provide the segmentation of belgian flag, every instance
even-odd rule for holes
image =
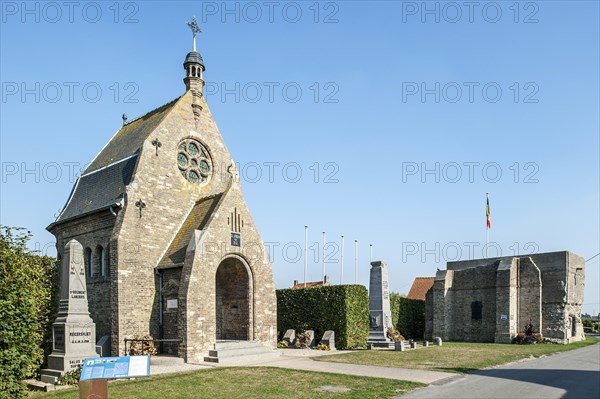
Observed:
[[[489,195],[487,196],[486,211],[486,217],[487,229],[490,229],[491,227],[491,223],[490,208],[489,199]]]

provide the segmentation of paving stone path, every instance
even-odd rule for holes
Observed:
[[[275,367],[310,371],[336,373],[359,376],[383,378],[419,382],[427,384],[438,383],[444,380],[457,378],[457,374],[424,370],[361,365],[318,361],[313,360],[305,356],[291,355],[283,353],[281,357],[271,360],[261,362],[245,363],[244,366],[260,366]],[[310,351],[315,357],[315,351]]]

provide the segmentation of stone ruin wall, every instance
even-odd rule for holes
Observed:
[[[449,324],[446,328],[447,340],[454,341],[494,342],[496,327],[495,323],[496,315],[496,265],[491,265],[476,268],[454,271],[453,283],[450,289],[452,293],[452,305],[446,310],[450,313],[446,319]],[[481,319],[472,319],[472,306],[476,302],[481,302]]]
[[[516,278],[510,282],[510,287],[497,287],[496,275],[501,272],[498,268],[500,260],[509,260],[513,257],[455,262],[448,263],[448,270],[438,271],[433,288],[426,295],[426,323],[425,334],[428,339],[438,335],[446,340],[488,342],[494,342],[499,313],[506,314],[511,320],[515,319],[516,323],[506,332],[513,336],[523,331],[529,322],[533,324],[535,332],[541,332],[544,337],[558,343],[567,343],[585,339],[581,318],[581,307],[583,303],[585,262],[582,257],[565,251],[518,257],[517,269],[514,264],[510,267]],[[471,304],[479,300],[482,304],[482,320],[471,320]],[[516,289],[516,304],[507,302],[515,295],[508,295],[509,291]],[[509,290],[505,294],[501,290]]]

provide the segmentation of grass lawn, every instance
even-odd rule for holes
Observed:
[[[320,356],[312,359],[319,361],[335,362],[368,365],[429,370],[458,373],[465,373],[471,371],[490,367],[530,357],[537,357],[584,347],[599,342],[595,337],[589,337],[584,341],[564,345],[546,344],[525,345],[501,344],[444,342],[442,347],[436,346],[402,352],[378,350],[363,350],[345,354]]]
[[[109,383],[109,394],[110,398],[129,399],[204,399],[230,399],[234,398],[253,399],[295,398],[300,399],[314,398],[367,399],[379,399],[390,398],[425,385],[417,383],[387,379],[360,377],[335,374],[300,371],[264,367],[252,368],[234,367],[236,368],[215,368],[188,373],[164,375],[137,379],[133,381],[120,381]],[[29,397],[39,399],[78,399],[78,389],[68,389],[46,393],[32,393]],[[352,391],[340,393],[323,392],[316,389],[323,386],[347,387]]]

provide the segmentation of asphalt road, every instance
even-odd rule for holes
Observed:
[[[540,399],[600,399],[600,343],[591,346],[546,357],[508,364],[497,368],[475,372],[439,385],[434,385],[411,392],[398,398],[407,399],[412,398],[479,399],[497,398]]]

